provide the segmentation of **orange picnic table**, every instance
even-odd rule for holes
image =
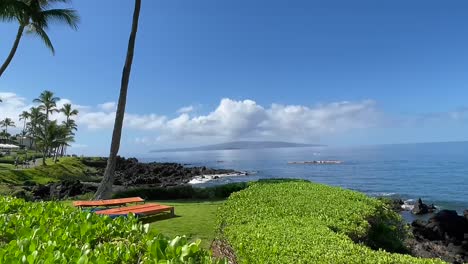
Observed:
[[[145,204],[145,200],[139,197],[132,197],[128,198],[114,199],[91,201],[76,201],[72,203],[76,207],[115,207],[117,208],[111,208],[100,210],[95,211],[96,214],[113,216],[128,215],[129,213],[133,213],[136,215],[150,215],[162,212],[169,211],[173,217],[174,215],[174,207],[152,203],[146,203]],[[135,205],[127,206],[131,203],[144,203],[144,204]]]
[[[106,200],[86,201],[76,201],[72,204],[76,207],[101,207],[118,206],[125,205],[130,203],[134,203],[145,202],[145,200],[139,197],[129,197],[131,198],[111,199]]]

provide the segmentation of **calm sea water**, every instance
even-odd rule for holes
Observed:
[[[233,150],[186,152],[158,153],[150,153],[151,157],[140,158],[141,161],[176,162],[198,166],[204,166],[254,172],[254,175],[224,178],[206,183],[202,186],[233,182],[257,180],[263,178],[299,178],[360,191],[373,196],[395,196],[404,199],[416,199],[420,197],[427,203],[433,203],[442,208],[453,209],[460,211],[468,208],[468,142],[432,143],[370,146],[346,148],[322,147],[249,150]],[[291,161],[332,160],[344,161],[338,165],[289,165]]]

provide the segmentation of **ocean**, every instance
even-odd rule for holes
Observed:
[[[228,150],[208,151],[152,153],[138,160],[145,162],[175,162],[195,166],[230,169],[249,172],[248,176],[225,177],[201,184],[200,187],[233,182],[250,181],[267,178],[298,178],[359,191],[372,196],[388,196],[405,200],[422,198],[424,202],[429,204],[433,203],[441,209],[451,209],[461,212],[468,207],[468,142],[452,142],[448,143],[436,143],[404,144],[352,147],[318,147],[296,148]],[[341,160],[343,164],[322,164],[318,165],[308,164],[287,164],[294,161],[311,161],[314,160]]]

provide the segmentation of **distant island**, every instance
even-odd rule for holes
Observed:
[[[230,142],[218,144],[202,146],[185,148],[175,148],[154,150],[150,152],[171,152],[194,151],[224,150],[249,149],[258,149],[281,148],[289,148],[312,147],[320,147],[326,145],[296,143],[276,141],[234,141]]]

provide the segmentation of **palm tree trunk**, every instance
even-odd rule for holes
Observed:
[[[65,144],[62,144],[60,154],[61,152],[61,157],[63,157],[65,152]]]
[[[58,146],[56,149],[55,147],[54,159],[54,163],[57,163],[57,159],[58,155],[57,156],[58,150]]]
[[[114,180],[114,175],[116,164],[118,151],[119,151],[123,122],[125,111],[128,86],[131,70],[134,52],[135,43],[138,26],[139,15],[141,4],[141,0],[135,0],[135,5],[133,17],[131,33],[130,35],[127,52],[126,59],[122,73],[121,86],[117,109],[115,120],[109,157],[103,179],[93,199],[103,199],[110,198],[112,191],[112,187]]]
[[[24,145],[24,140],[26,128],[26,118],[24,121],[22,133],[21,138],[21,145]]]
[[[18,47],[18,46],[24,30],[24,25],[20,25],[18,29],[18,30],[15,41],[11,50],[8,56],[5,61],[0,68],[0,78],[10,63],[14,56]]]

